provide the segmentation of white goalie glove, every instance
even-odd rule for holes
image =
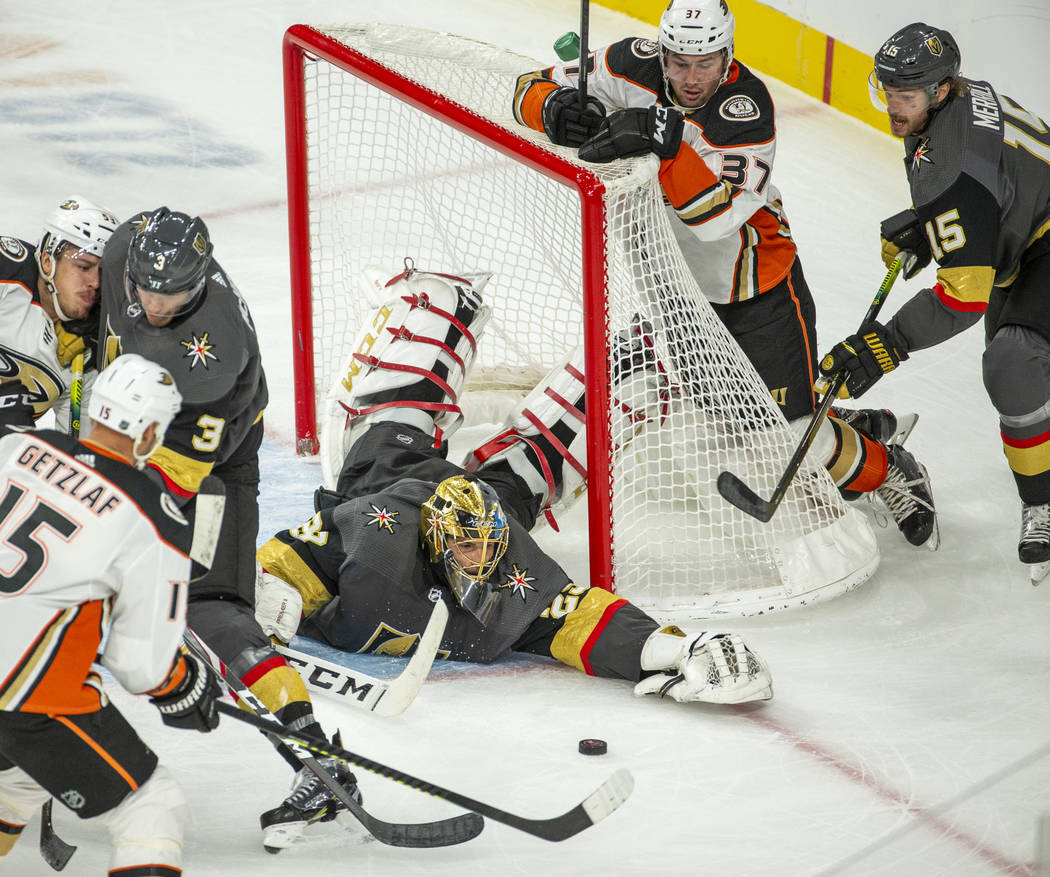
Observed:
[[[255,595],[255,617],[265,634],[270,637],[276,637],[286,644],[293,639],[300,623],[303,611],[302,595],[292,585],[265,571],[258,562]]]
[[[677,627],[672,626],[653,632],[645,642],[641,656],[642,671],[660,671],[640,681],[634,688],[635,695],[655,694],[670,697],[679,702],[703,702],[723,704],[736,704],[772,698],[772,682],[770,673],[764,662],[747,647],[739,635],[707,632],[687,635]]]

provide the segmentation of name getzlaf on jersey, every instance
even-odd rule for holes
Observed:
[[[34,416],[38,417],[54,406],[57,428],[62,429],[68,425],[68,404],[72,375],[69,368],[61,366],[58,360],[54,324],[40,304],[37,281],[39,274],[32,244],[4,235],[0,240],[0,384],[18,380],[25,387],[24,398],[32,405]]]
[[[129,692],[143,693],[162,683],[169,673],[184,627],[188,587],[190,528],[172,499],[139,471],[59,432],[0,427],[0,598],[0,710],[63,715],[92,713],[106,703],[99,676],[93,666],[104,638],[106,647],[100,661]]]

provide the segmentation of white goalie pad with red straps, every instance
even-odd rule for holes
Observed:
[[[415,270],[407,259],[405,271],[383,283],[375,269],[365,271],[372,296],[378,291],[383,299],[355,340],[352,350],[320,406],[320,454],[325,485],[333,489],[348,451],[369,424],[382,420],[398,421],[428,432],[438,444],[456,431],[464,419],[458,400],[476,354],[478,339],[492,312],[479,295],[490,274],[456,276]]]

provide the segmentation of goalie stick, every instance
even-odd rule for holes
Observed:
[[[209,475],[202,480],[198,489],[190,556],[191,560],[202,569],[194,573],[191,567],[191,581],[197,580],[207,573],[213,561],[223,519],[225,503],[225,485],[217,476]],[[42,806],[41,817],[40,852],[45,861],[55,870],[62,870],[77,849],[60,838],[54,830],[52,819],[52,798]],[[71,412],[71,428],[76,430],[70,434],[78,436],[80,422],[81,388],[74,387]],[[74,368],[78,358],[81,364],[80,380],[82,384],[82,354],[74,359]]]
[[[448,607],[440,600],[435,603],[431,617],[405,670],[397,677],[390,681],[373,678],[343,666],[289,647],[277,644],[275,648],[299,671],[308,689],[339,700],[343,703],[388,717],[400,715],[414,700],[430,670],[443,636],[448,617]]]
[[[287,740],[302,764],[316,775],[330,792],[335,796],[372,836],[384,844],[401,847],[424,848],[454,845],[468,841],[479,835],[485,825],[483,819],[472,812],[430,823],[392,823],[377,818],[364,809],[317,761],[308,748],[299,746],[295,740]],[[229,673],[223,662],[188,628],[183,640],[189,648],[204,661],[227,691],[244,705],[251,713],[222,702],[216,704],[220,711],[249,718],[281,728],[272,712],[260,701],[240,679]]]
[[[548,841],[561,841],[577,834],[611,814],[629,797],[633,788],[633,778],[626,769],[620,768],[581,802],[561,815],[543,819],[532,819],[519,816],[413,776],[323,740],[313,738],[251,713],[247,713],[230,704],[221,701],[216,703],[217,709],[225,715],[256,727],[287,742],[294,743],[320,756],[333,757],[415,789],[450,802],[474,813]]]
[[[785,495],[834,400],[847,378],[846,371],[839,371],[832,380],[817,411],[812,415],[806,430],[769,500],[763,500],[735,474],[724,470],[718,476],[717,487],[723,498],[741,510],[764,523],[770,521]],[[901,268],[901,258],[899,254],[893,261],[861,323],[861,328],[876,318]]]

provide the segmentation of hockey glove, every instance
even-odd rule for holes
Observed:
[[[883,262],[888,268],[899,253],[902,258],[902,268],[905,279],[911,279],[931,262],[932,256],[931,250],[914,209],[907,209],[881,222],[880,230]]]
[[[597,133],[606,116],[605,107],[595,98],[588,96],[585,109],[580,109],[580,91],[567,85],[556,89],[547,96],[542,106],[542,120],[545,132],[551,141],[558,145],[573,147],[578,147]]]
[[[24,385],[18,379],[0,383],[0,425],[11,426],[32,426],[34,422],[32,405],[27,401],[28,394]]]
[[[212,674],[199,658],[183,650],[179,655],[171,675],[162,690],[149,699],[160,711],[163,723],[176,728],[195,729],[203,733],[210,731],[218,726],[219,718],[214,701],[221,695],[220,687]]]
[[[684,115],[676,109],[656,105],[646,108],[628,108],[615,112],[604,121],[596,134],[579,148],[579,157],[583,160],[593,162],[607,162],[620,158],[652,152],[662,159],[672,158],[678,153],[684,130]]]
[[[829,383],[841,370],[847,372],[846,380],[838,395],[842,398],[859,398],[883,375],[895,369],[899,363],[909,359],[903,345],[895,344],[888,338],[886,328],[875,321],[862,327],[861,332],[850,336],[837,344],[822,359],[819,366],[822,375]]]
[[[295,635],[303,614],[303,601],[301,593],[291,585],[263,569],[258,563],[255,596],[255,617],[266,636],[275,637],[287,645]]]
[[[77,320],[56,321],[57,359],[63,367],[68,367],[76,355],[84,353],[84,369],[88,368],[92,362],[99,332],[100,304],[97,299],[87,316]]]
[[[660,671],[643,679],[634,688],[635,695],[655,694],[670,697],[679,702],[702,702],[726,704],[736,704],[758,700],[769,700],[772,696],[772,681],[768,668],[744,643],[738,635],[719,633],[686,634],[674,625],[652,633],[643,646],[641,657],[642,671],[656,670]]]

